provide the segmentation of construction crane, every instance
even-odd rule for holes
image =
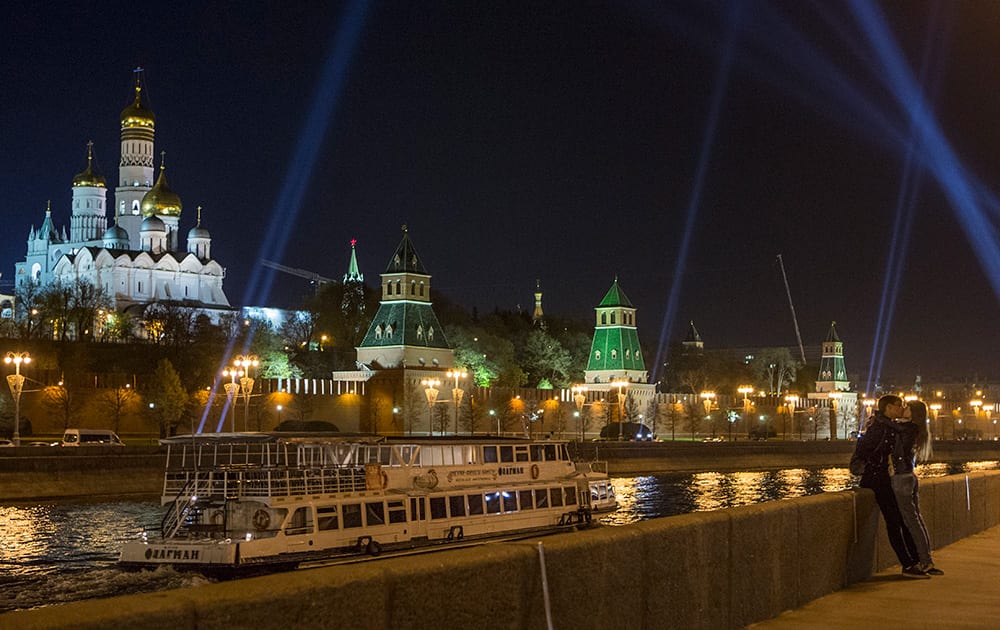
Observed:
[[[806,358],[795,311],[783,262],[781,254],[777,254],[777,259],[781,268],[782,275],[788,299],[796,335],[799,347],[803,365],[806,365]]]
[[[312,283],[317,285],[317,288],[323,284],[334,283],[338,281],[310,271],[286,266],[269,260],[260,260],[261,264],[266,267],[292,275],[307,279]]]

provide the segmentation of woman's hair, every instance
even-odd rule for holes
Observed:
[[[917,434],[915,439],[914,450],[918,461],[922,463],[928,461],[932,453],[932,445],[929,432],[927,420],[927,405],[921,401],[915,400],[908,403],[911,415],[911,420],[917,429]]]

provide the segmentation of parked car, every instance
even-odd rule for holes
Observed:
[[[94,446],[124,446],[118,435],[113,431],[108,430],[86,429],[66,429],[61,445],[65,447]]]
[[[0,447],[13,447],[14,443],[10,440],[4,438],[0,438]]]

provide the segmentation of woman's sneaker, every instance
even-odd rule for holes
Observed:
[[[917,564],[902,569],[902,576],[910,578],[916,578],[927,579],[931,576],[926,572]]]
[[[935,567],[933,563],[919,564],[919,568],[927,574],[931,576],[940,576],[945,575],[943,571]]]

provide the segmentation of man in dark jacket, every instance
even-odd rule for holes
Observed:
[[[892,420],[902,416],[904,411],[904,402],[900,397],[893,395],[884,395],[877,401],[877,414],[868,421],[866,431],[859,439],[858,450],[866,462],[865,469],[860,481],[860,486],[874,490],[876,500],[885,521],[889,541],[902,567],[903,575],[909,577],[929,577],[920,567],[915,545],[909,532],[904,525],[901,513],[891,485],[889,470],[889,458],[895,443],[895,433],[891,427]]]

